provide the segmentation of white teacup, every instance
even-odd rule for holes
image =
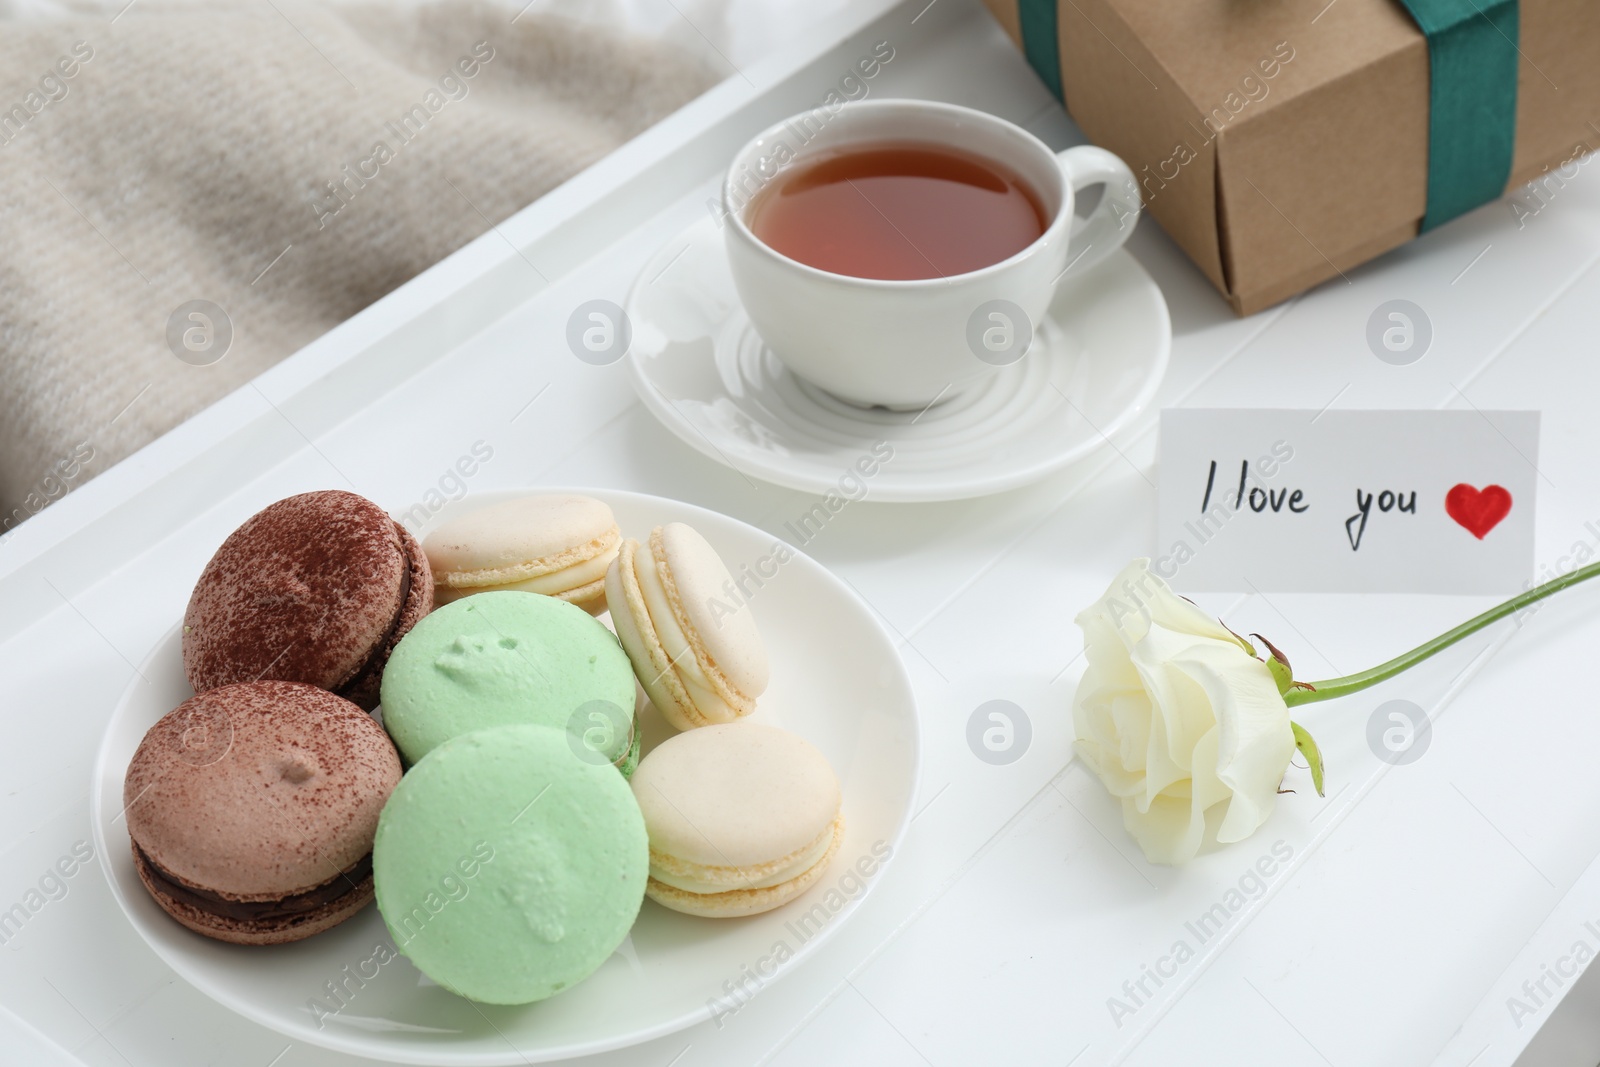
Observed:
[[[879,100],[847,104],[833,113],[821,108],[770,126],[736,154],[723,185],[722,202],[730,267],[742,304],[764,341],[796,375],[851,403],[912,410],[946,398],[1023,357],[1064,273],[1086,271],[1121,246],[1130,234],[1141,206],[1135,178],[1123,160],[1102,149],[1085,145],[1057,153],[1021,127],[986,113],[950,104],[911,100]],[[884,280],[843,275],[809,266],[773,250],[753,233],[746,218],[752,200],[781,170],[858,144],[924,142],[961,149],[1000,163],[1022,178],[1041,200],[1049,224],[1039,239],[1007,259],[968,273],[914,280]],[[1074,218],[1075,191],[1103,183],[1101,200],[1085,220]]]

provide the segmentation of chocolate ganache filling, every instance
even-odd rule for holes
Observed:
[[[276,900],[246,901],[227,899],[213,892],[184,884],[153,861],[145,851],[135,843],[134,848],[141,863],[157,888],[167,896],[211,915],[242,921],[269,921],[303,916],[352,894],[372,873],[372,857],[370,851],[351,868],[323,884]]]

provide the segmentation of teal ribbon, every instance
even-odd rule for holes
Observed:
[[[1519,8],[1517,0],[1400,0],[1426,37],[1430,62],[1430,106],[1427,204],[1421,230],[1426,231],[1501,196],[1510,178],[1514,148],[1518,66]]]
[[[1059,50],[1058,19],[1058,0],[1019,0],[1018,11],[1023,50],[1026,59],[1053,95],[1064,102],[1064,97]]]

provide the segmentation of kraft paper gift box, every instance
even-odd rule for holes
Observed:
[[[985,0],[1090,140],[1124,157],[1138,176],[1147,209],[1242,315],[1260,310],[1343,272],[1532,180],[1538,182],[1500,208],[1520,217],[1533,212],[1576,176],[1584,155],[1600,142],[1600,8],[1595,0],[1193,0]]]

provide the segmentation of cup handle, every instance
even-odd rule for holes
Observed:
[[[1099,147],[1084,145],[1058,152],[1058,161],[1075,195],[1091,185],[1104,184],[1101,199],[1087,218],[1074,219],[1069,242],[1069,271],[1075,275],[1081,274],[1103,260],[1123,244],[1131,234],[1141,209],[1141,201],[1134,175],[1124,161],[1114,154]]]

